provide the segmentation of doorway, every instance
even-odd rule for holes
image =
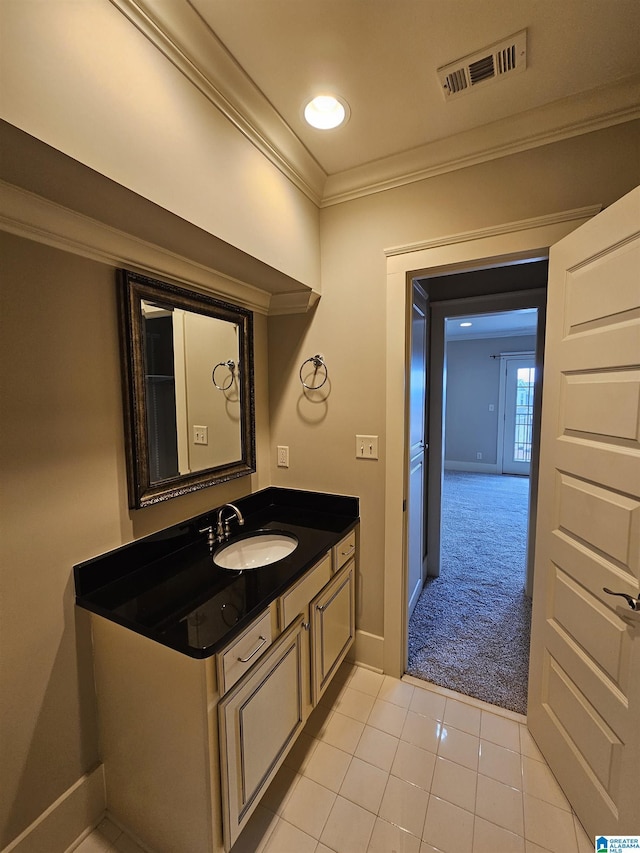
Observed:
[[[541,380],[544,334],[544,308],[546,296],[547,261],[538,259],[531,262],[484,269],[466,273],[420,279],[411,283],[413,304],[418,283],[428,299],[428,370],[426,405],[425,432],[425,503],[429,512],[418,515],[411,512],[411,495],[407,493],[407,535],[410,542],[418,539],[413,525],[423,524],[423,558],[427,576],[436,577],[440,574],[441,552],[441,501],[445,454],[447,347],[447,336],[456,338],[449,346],[460,343],[452,330],[466,334],[481,345],[482,357],[475,351],[468,358],[461,371],[473,376],[461,393],[454,416],[449,419],[449,427],[457,426],[459,437],[463,436],[472,416],[475,425],[484,424],[479,445],[459,440],[460,457],[449,460],[451,468],[462,459],[465,469],[487,473],[502,473],[502,457],[496,452],[504,431],[504,420],[498,418],[504,408],[505,390],[499,382],[501,358],[513,350],[513,345],[498,343],[511,339],[501,336],[501,330],[512,335],[519,330],[526,337],[528,350],[538,353],[535,375]],[[533,467],[538,463],[535,454],[541,393],[541,381],[533,385],[533,409],[538,415],[532,422],[531,443]],[[526,592],[531,596],[532,584],[533,544],[531,536],[527,549]],[[473,335],[468,335],[469,329],[459,325],[471,316],[477,317]],[[536,479],[531,477],[530,509],[535,513]],[[412,354],[416,351],[410,338],[411,365],[409,375],[415,374],[419,365]],[[496,339],[480,337],[485,333]],[[414,332],[410,325],[408,335]]]
[[[442,441],[439,449],[431,439],[431,459],[442,468],[439,496],[439,553],[430,560],[429,575],[409,619],[407,673],[518,713],[526,713],[531,604],[525,592],[529,506],[529,472],[535,451],[534,409],[536,373],[537,307],[520,307],[514,310],[467,314],[469,306],[479,306],[479,297],[433,303],[434,326],[444,325],[443,352],[432,341],[430,386],[442,389],[437,418],[442,421]],[[482,297],[483,305],[541,304],[541,293],[531,292]],[[409,525],[414,518],[410,490]],[[429,432],[437,434],[437,427],[431,424]]]
[[[386,418],[384,592],[384,636],[380,638],[380,665],[384,672],[400,678],[406,665],[406,513],[403,501],[406,497],[406,420],[398,418],[398,412],[406,410],[405,386],[395,378],[407,373],[407,318],[408,285],[415,276],[487,267],[496,261],[507,262],[547,255],[548,247],[554,246],[556,265],[549,292],[555,294],[551,316],[550,342],[559,347],[565,322],[567,268],[584,269],[583,255],[575,256],[573,238],[562,240],[573,231],[589,222],[601,210],[599,206],[561,211],[547,215],[387,250]],[[590,826],[601,811],[595,807],[604,798],[614,802],[590,770],[579,749],[562,736],[557,716],[553,739],[544,741],[544,755],[552,758],[551,766],[579,815],[588,816]],[[637,234],[637,191],[602,213],[605,227],[601,229],[599,219],[578,233],[590,242],[591,258],[603,271],[602,259],[606,254],[619,259],[622,246],[631,259],[631,237]],[[532,705],[528,710],[528,724],[538,740],[551,720],[548,704],[543,703],[540,696],[549,695],[550,668],[542,665],[548,659],[551,628],[547,623],[545,576],[536,585],[536,601],[531,645],[532,677],[546,676],[547,680],[542,686],[535,680],[531,688]],[[540,563],[551,562],[547,550],[553,526],[552,509],[558,502],[546,489],[556,486],[559,478],[553,463],[545,464],[538,524]],[[544,417],[549,429],[548,451],[557,437],[556,389],[562,374],[553,361],[547,371],[547,397],[552,401],[551,416]],[[633,495],[635,469],[620,457],[620,464],[616,466],[613,489]],[[620,779],[627,783],[637,766],[637,738],[631,737],[622,756]],[[621,784],[617,789],[621,812],[632,821],[637,790],[631,784]],[[596,719],[592,697],[597,683],[591,680],[584,693],[584,720]],[[585,627],[585,637],[601,636],[601,632],[589,629],[591,613],[574,623]],[[595,292],[605,295],[599,304],[608,305],[611,292],[598,278]],[[628,275],[620,287],[629,302],[634,291]],[[565,703],[570,728],[575,728],[575,704]],[[559,776],[559,760],[572,760],[567,772]],[[580,695],[569,681],[567,689],[560,698]],[[608,609],[605,620],[613,631],[619,629]],[[599,409],[586,406],[581,411],[586,416]],[[623,715],[624,732],[634,734]],[[628,324],[621,323],[619,332],[630,330]],[[593,656],[583,672],[592,671]],[[605,735],[609,730],[605,723],[598,731]],[[624,661],[630,665],[635,662],[632,654]],[[626,306],[623,296],[616,296],[620,305]],[[608,713],[614,710],[613,702],[606,704]],[[615,219],[624,216],[624,229]],[[633,592],[631,581],[626,585],[629,593]],[[611,467],[600,465],[601,474]],[[578,347],[583,336],[575,335]],[[574,613],[572,600],[567,613]],[[547,715],[545,720],[539,719],[538,713]],[[606,674],[609,684],[617,683]],[[627,317],[622,307],[619,317]],[[598,321],[595,326],[609,328]]]
[[[404,246],[395,246],[385,250],[387,261],[387,311],[385,356],[387,381],[385,405],[386,456],[385,461],[384,609],[382,635],[367,637],[367,660],[388,674],[399,677],[405,672],[407,643],[407,599],[406,548],[408,527],[406,510],[407,482],[405,477],[407,452],[406,417],[398,417],[398,413],[407,411],[406,384],[396,377],[406,377],[408,344],[407,316],[412,280],[445,275],[545,258],[549,247],[595,215],[600,208],[594,207],[565,210],[535,218],[493,226]]]

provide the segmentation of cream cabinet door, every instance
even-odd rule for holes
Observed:
[[[310,606],[313,703],[315,707],[338,667],[345,657],[355,638],[355,560],[351,560],[333,579],[313,601]]]
[[[610,595],[603,588],[637,598],[640,585],[640,187],[552,247],[550,257],[532,633],[527,724],[589,836],[638,834],[640,817],[640,611],[631,609],[622,598]]]
[[[219,704],[220,758],[223,807],[223,826],[225,849],[230,849],[259,801],[260,796],[273,778],[296,739],[306,720],[306,703],[304,699],[303,679],[306,669],[303,665],[303,621],[301,617],[273,644],[256,665],[254,670],[225,696]]]

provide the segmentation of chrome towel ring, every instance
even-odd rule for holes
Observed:
[[[299,375],[302,386],[309,390],[317,390],[323,386],[327,382],[328,376],[328,369],[324,361],[324,358],[322,354],[317,354],[305,360],[300,367]],[[324,377],[320,383],[315,385],[307,384],[303,378],[303,369],[306,364],[311,362],[314,367],[314,377],[318,370],[324,369]]]
[[[213,369],[212,374],[212,382],[217,389],[221,391],[225,391],[229,389],[233,383],[236,366],[235,361],[232,359],[218,363]],[[220,367],[225,367],[229,369],[230,375],[226,383],[223,381],[221,385],[216,382],[216,372]]]

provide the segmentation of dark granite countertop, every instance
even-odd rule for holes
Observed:
[[[358,523],[359,503],[358,498],[271,487],[233,502],[244,515],[245,525],[239,528],[233,520],[231,537],[262,529],[287,532],[297,536],[298,545],[292,554],[270,565],[244,572],[221,569],[214,564],[205,536],[198,531],[215,522],[218,508],[75,566],[76,604],[191,657],[205,658],[215,654]]]

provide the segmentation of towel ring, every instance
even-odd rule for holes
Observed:
[[[217,389],[221,391],[225,391],[229,389],[233,383],[234,379],[234,373],[236,366],[235,362],[232,359],[218,363],[213,369],[212,374],[212,382]],[[228,382],[220,385],[216,382],[215,376],[216,372],[221,367],[227,367],[230,372],[230,376]]]
[[[327,382],[328,376],[328,369],[324,361],[324,358],[321,354],[317,354],[305,360],[300,367],[299,376],[303,387],[309,390],[317,390],[323,386]],[[309,362],[313,363],[315,369],[314,374],[321,368],[323,368],[325,373],[324,378],[318,385],[310,385],[305,382],[302,374],[304,366]]]

